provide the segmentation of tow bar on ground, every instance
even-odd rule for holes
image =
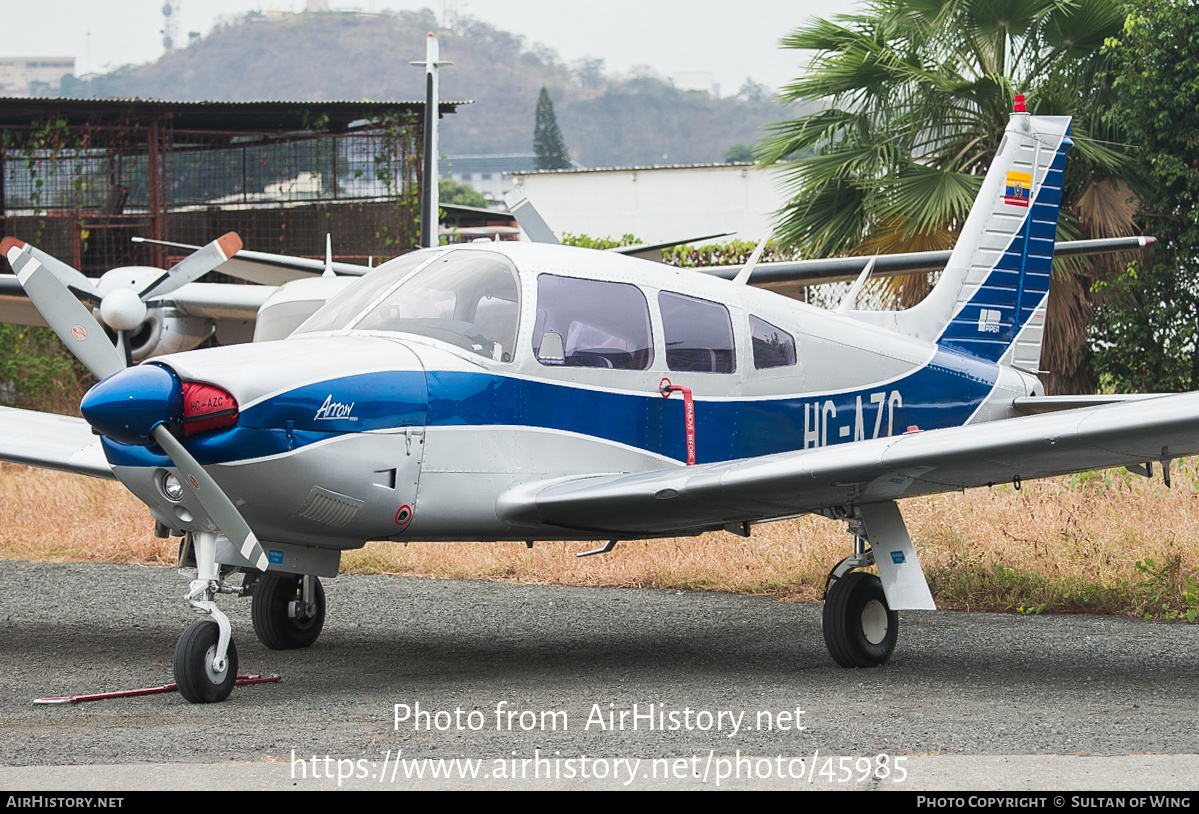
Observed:
[[[174,692],[178,691],[178,686],[175,682],[161,686],[103,693],[79,695],[66,697],[49,697],[34,699],[32,703],[36,705],[62,705],[118,698],[133,697]],[[236,679],[235,686],[241,686],[264,683],[275,683],[281,680],[280,676],[240,675]]]

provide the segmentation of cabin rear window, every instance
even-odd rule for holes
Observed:
[[[653,346],[648,304],[640,289],[630,284],[545,275],[538,276],[538,307],[533,339],[533,352],[542,365],[635,370],[647,370],[653,361]]]
[[[659,299],[665,335],[667,365],[670,370],[684,372],[731,373],[735,371],[735,358],[732,325],[728,310],[720,304],[669,292],[660,292]]]
[[[755,369],[764,369],[796,365],[796,350],[793,335],[755,316],[750,315],[750,321]]]

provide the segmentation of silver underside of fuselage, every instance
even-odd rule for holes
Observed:
[[[681,465],[663,457],[615,443],[571,433],[532,427],[457,426],[348,434],[269,458],[208,466],[207,470],[236,504],[261,540],[341,550],[358,548],[373,540],[439,541],[561,539],[565,530],[560,526],[516,527],[502,521],[496,514],[497,499],[504,492],[523,483],[578,476],[585,461],[587,474],[637,472]],[[176,531],[216,531],[197,502],[189,493],[179,502],[170,501],[159,486],[164,472],[177,473],[172,467],[115,467],[116,475],[148,506],[156,519]]]

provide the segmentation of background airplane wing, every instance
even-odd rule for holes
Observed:
[[[178,309],[187,316],[211,318],[219,324],[219,320],[245,320],[254,321],[262,304],[277,290],[269,286],[210,283],[192,283],[172,293],[164,302]]]
[[[750,284],[790,296],[796,296],[805,286],[835,282],[854,281],[870,261],[871,256],[854,256],[761,263],[756,265]],[[949,259],[951,251],[930,251],[884,255],[878,255],[870,278],[943,270]],[[1054,252],[1054,258],[1122,252],[1141,249],[1157,243],[1154,237],[1137,236],[1056,242]],[[699,267],[695,270],[732,280],[742,267],[738,266]]]
[[[325,261],[243,250],[214,270],[262,285],[275,286],[291,280],[320,276],[325,268]],[[370,271],[371,267],[334,261],[332,268],[337,275],[361,276]]]
[[[15,275],[11,274],[0,274],[0,323],[45,327],[47,323],[29,298]]]
[[[185,316],[211,318],[220,330],[221,321],[248,321],[252,325],[261,306],[277,289],[272,286],[210,283],[190,283],[168,295],[152,300],[151,305],[177,308]],[[28,296],[15,275],[0,274],[0,323],[46,327],[47,323]],[[320,275],[304,274],[309,278]]]
[[[89,425],[81,418],[57,415],[13,408],[0,407],[0,460],[102,478],[116,479],[103,454],[99,437],[93,434]]]
[[[515,526],[551,525],[618,539],[707,530],[798,515],[833,507],[889,501],[902,498],[1172,458],[1199,453],[1199,391],[1141,401],[1006,420],[720,463],[676,468],[645,473],[574,478],[516,486],[502,496],[496,508],[501,517]]]
[[[292,280],[308,278],[321,275],[325,269],[325,262],[321,260],[248,250],[244,248],[215,268],[216,271],[261,285],[276,286]],[[361,276],[370,271],[371,267],[341,262],[332,262],[334,273],[341,275]],[[193,251],[202,248],[194,245],[133,236],[132,241],[138,243],[148,243]]]
[[[1169,394],[1151,393],[1142,393],[1138,394],[1095,394],[1040,396],[1025,396],[1017,397],[1012,400],[1012,406],[1022,415],[1035,415],[1063,410],[1070,410],[1159,398]]]

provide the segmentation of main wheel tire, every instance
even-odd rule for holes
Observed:
[[[190,703],[211,703],[224,701],[231,693],[237,679],[238,659],[235,645],[231,638],[227,649],[225,670],[218,673],[213,668],[212,664],[219,638],[219,628],[216,622],[209,620],[201,620],[189,627],[177,642],[174,661],[174,675],[179,692]]]
[[[861,571],[853,571],[834,582],[828,592],[822,617],[822,629],[826,645],[833,659],[842,667],[872,667],[884,664],[889,658],[897,641],[898,629],[898,614],[887,605],[881,579],[876,575]]]
[[[289,617],[289,605],[302,597],[303,577],[298,575],[264,574],[254,588],[252,603],[252,621],[255,632],[260,641],[269,648],[277,650],[297,649],[307,647],[316,641],[323,627],[326,609],[325,593],[319,579],[315,577],[313,612],[302,618]]]

